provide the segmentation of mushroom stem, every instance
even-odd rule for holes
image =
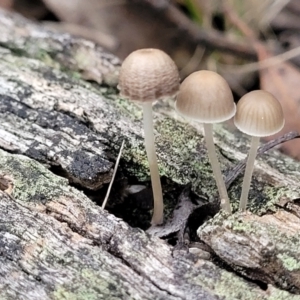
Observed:
[[[143,121],[145,140],[145,146],[149,164],[151,180],[154,202],[153,216],[152,217],[151,224],[154,225],[161,224],[163,221],[163,200],[161,184],[159,174],[156,152],[154,141],[153,121],[152,108],[152,102],[142,102],[143,112]]]
[[[252,136],[251,144],[248,157],[244,176],[241,195],[240,200],[239,210],[244,211],[246,210],[247,203],[251,180],[254,167],[254,162],[257,154],[257,150],[259,145],[260,137]]]
[[[231,208],[227,191],[222,175],[218,159],[216,153],[213,137],[213,132],[212,128],[213,126],[214,125],[205,123],[203,124],[204,128],[206,145],[208,151],[208,155],[214,175],[219,193],[219,194],[221,201],[221,205],[222,209],[223,209],[230,214],[231,214]]]

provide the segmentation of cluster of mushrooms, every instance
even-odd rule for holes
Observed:
[[[154,201],[154,207],[151,225],[163,224],[163,199],[156,154],[153,125],[152,103],[157,100],[173,96],[177,97],[175,105],[177,112],[186,118],[198,121],[203,123],[206,143],[209,158],[219,193],[221,208],[231,215],[231,206],[216,153],[213,137],[213,123],[221,123],[234,117],[234,123],[238,129],[252,137],[243,183],[239,209],[243,212],[246,208],[254,164],[260,137],[270,136],[280,131],[284,125],[284,118],[282,108],[278,100],[269,92],[261,90],[252,91],[242,97],[236,106],[230,88],[224,78],[215,72],[203,70],[192,73],[180,84],[180,80],[178,70],[173,60],[163,51],[156,49],[141,49],[131,53],[124,61],[121,67],[118,87],[122,96],[131,100],[141,102],[143,109],[143,121],[146,151],[149,163]]]

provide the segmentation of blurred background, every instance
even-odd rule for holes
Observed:
[[[0,0],[0,6],[6,10],[18,12],[28,18],[42,23],[53,30],[65,32],[94,41],[108,51],[123,59],[135,49],[149,47],[160,48],[169,54],[175,61],[183,79],[192,72],[201,69],[213,70],[224,76],[229,83],[237,100],[248,91],[261,88],[273,93],[282,104],[286,119],[286,125],[279,135],[294,130],[300,131],[300,0],[132,0]],[[283,144],[280,150],[300,161],[300,138]]]

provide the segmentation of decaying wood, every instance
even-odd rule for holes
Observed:
[[[111,179],[113,165],[122,141],[126,141],[121,166],[128,176],[135,177],[137,182],[150,181],[141,131],[141,111],[139,107],[119,98],[115,85],[119,61],[90,42],[51,32],[16,15],[0,11],[0,18],[0,179],[0,261],[0,299],[299,299],[300,290],[299,269],[299,207],[296,200],[300,193],[300,164],[274,151],[260,158],[254,173],[254,184],[250,193],[249,214],[236,214],[230,217],[220,214],[205,222],[198,231],[199,238],[210,247],[214,261],[205,260],[208,256],[200,251],[196,254],[174,249],[164,241],[129,226],[123,221],[103,210],[69,183],[75,183],[77,187],[96,191]],[[206,201],[217,204],[215,184],[206,154],[201,125],[194,123],[186,123],[175,114],[172,108],[164,103],[155,106],[155,125],[161,174],[179,188],[191,183],[192,191]],[[222,167],[227,176],[238,161],[244,158],[249,140],[237,132],[233,133],[220,126],[216,128],[216,141]],[[237,209],[241,185],[241,176],[231,184],[229,192],[233,208]],[[86,77],[98,83],[86,82]],[[166,192],[166,199],[173,198]],[[166,210],[172,209],[168,203]]]
[[[0,241],[1,248],[0,281],[0,294],[2,299],[218,299],[223,296],[227,299],[271,299],[274,295],[293,296],[270,286],[267,292],[228,271],[224,270],[210,262],[184,252],[172,252],[172,247],[157,238],[146,235],[143,231],[131,228],[122,221],[102,210],[76,189],[69,186],[68,181],[53,174],[40,164],[26,157],[0,151],[0,165],[2,174],[9,174],[10,181],[14,182],[14,191],[11,196],[2,191],[0,197],[1,213],[0,218],[1,222]],[[247,298],[239,297],[247,291]]]
[[[300,222],[299,217],[284,211],[278,211],[271,215],[265,215],[261,217],[248,213],[236,214],[232,216],[223,218],[219,215],[198,230],[200,238],[208,244],[220,258],[233,267],[238,272],[252,279],[278,285],[295,293],[300,294],[300,265],[299,261],[300,229]]]
[[[193,22],[184,14],[177,8],[175,4],[167,0],[133,0],[137,3],[147,4],[153,9],[157,11],[157,13],[162,15],[169,21],[173,24],[181,31],[183,35],[188,35],[191,41],[202,46],[204,46],[210,49],[217,49],[228,53],[237,55],[240,57],[244,57],[248,59],[254,60],[257,56],[254,48],[246,42],[240,43],[229,39],[216,30],[211,29],[207,30],[202,28],[198,26]]]

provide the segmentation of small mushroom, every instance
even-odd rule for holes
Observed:
[[[213,71],[202,70],[193,73],[186,78],[181,85],[177,98],[176,104],[176,110],[181,114],[186,117],[203,123],[205,135],[206,144],[210,161],[218,189],[221,201],[221,207],[230,214],[231,212],[231,208],[227,192],[216,153],[213,138],[213,123],[217,123],[225,121],[233,117],[236,111],[236,107],[234,102],[232,93],[229,86],[223,77]]]
[[[243,212],[246,208],[252,175],[253,171],[255,158],[257,153],[257,149],[259,145],[260,137],[264,137],[272,135],[279,132],[284,127],[284,117],[281,105],[277,99],[269,92],[261,90],[255,90],[244,95],[239,101],[237,105],[237,111],[234,120],[235,126],[242,132],[252,136],[251,144],[247,161],[243,182],[239,208]]]
[[[154,101],[174,95],[178,92],[179,86],[179,75],[178,70],[173,60],[163,51],[156,49],[141,49],[131,53],[124,61],[120,70],[118,89],[119,87],[121,95],[133,101],[137,101],[141,103],[143,108],[143,122],[145,138],[145,145],[149,163],[154,201],[154,208],[151,223],[153,225],[161,224],[163,221],[163,202],[162,191],[158,168],[154,138],[153,126],[152,105]]]

